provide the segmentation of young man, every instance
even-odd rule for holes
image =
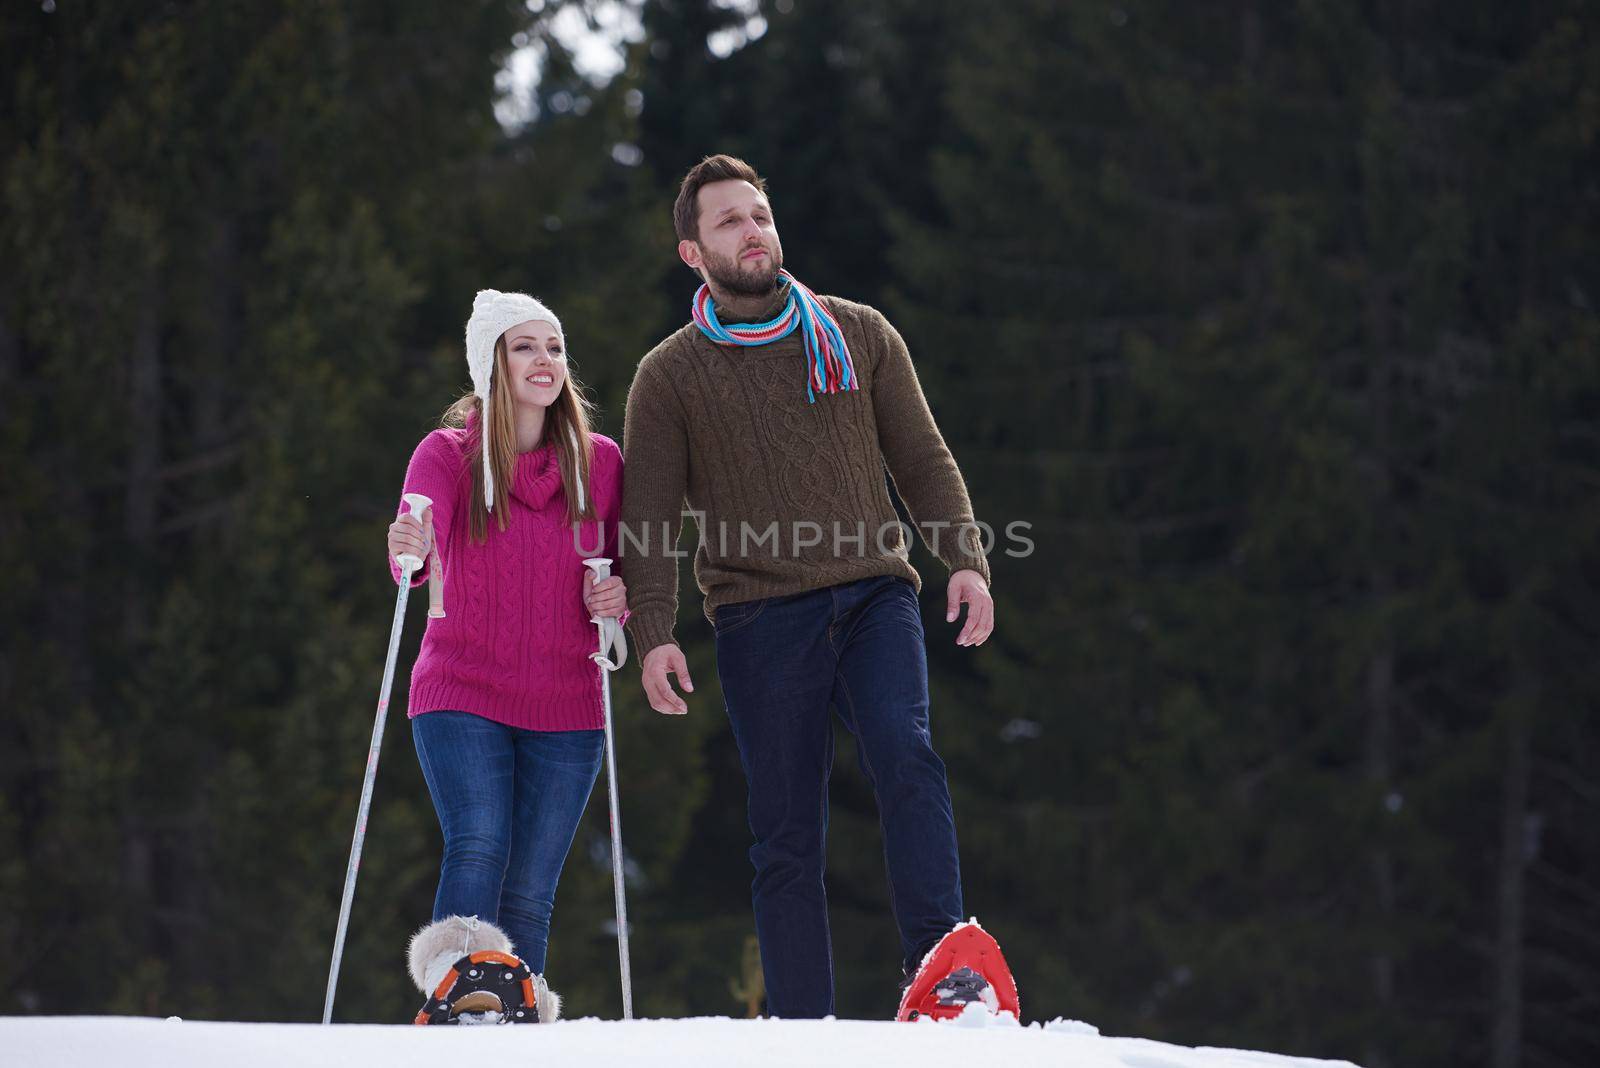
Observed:
[[[685,498],[701,529],[694,570],[716,633],[718,673],[748,784],[754,907],[770,1014],[791,1019],[832,1014],[834,989],[824,883],[827,786],[833,755],[831,703],[854,736],[879,808],[891,894],[908,976],[928,949],[964,917],[954,822],[944,766],[931,745],[926,661],[917,594],[920,582],[885,484],[885,464],[930,549],[948,566],[947,621],[968,605],[957,645],[980,646],[994,627],[988,568],[963,479],[932,418],[902,338],[877,310],[836,297],[818,297],[788,273],[763,179],[745,162],[722,155],[705,158],[686,175],[673,210],[680,258],[704,280],[693,301],[693,319],[641,360],[627,400],[622,554],[631,585],[633,634],[651,707],[668,715],[688,712],[668,676],[693,693],[685,658],[672,637],[677,604],[676,545]]]

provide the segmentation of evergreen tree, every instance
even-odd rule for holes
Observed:
[[[7,559],[19,573],[0,673],[20,723],[3,767],[8,804],[0,828],[22,864],[0,875],[20,892],[0,939],[23,1008],[160,1012],[178,1002],[190,1016],[314,1019],[320,1000],[392,595],[379,548],[410,450],[464,383],[459,325],[477,285],[534,289],[569,313],[583,374],[614,392],[646,334],[599,310],[630,285],[618,262],[574,248],[627,247],[635,183],[609,152],[628,124],[618,100],[603,100],[605,120],[549,135],[554,167],[534,157],[535,131],[509,146],[492,113],[494,75],[528,17],[510,6],[193,4],[137,12],[82,5],[8,14],[6,202],[0,241],[13,264],[0,295],[6,391],[20,417],[6,422]],[[428,916],[438,859],[437,831],[402,719],[393,724],[348,950],[349,961],[396,961],[406,933]],[[340,998],[340,1018],[399,1019],[415,1008],[402,968],[364,968]],[[98,960],[115,980],[106,1004],[84,1005],[81,984],[36,965],[47,956]],[[577,240],[560,241],[546,218],[576,221]],[[401,662],[416,654],[415,625]]]
[[[1581,430],[1561,444],[1532,426],[1584,425],[1576,409],[1594,388],[1587,298],[1547,300],[1541,278],[1565,277],[1569,293],[1588,293],[1583,270],[1491,158],[1525,158],[1521,180],[1557,218],[1587,211],[1571,182],[1594,148],[1571,124],[1591,48],[1569,6],[1512,15],[1494,8],[1359,11],[1255,6],[1227,13],[1162,3],[1092,10],[1034,3],[971,25],[949,89],[958,132],[936,159],[944,212],[903,225],[897,256],[908,294],[899,309],[936,402],[959,397],[973,417],[947,424],[989,514],[1033,515],[1044,559],[995,568],[997,598],[1012,611],[980,676],[993,707],[1028,710],[1038,741],[993,755],[974,728],[954,751],[985,758],[951,768],[969,824],[1005,832],[962,842],[1013,904],[1005,922],[1043,933],[1015,953],[1035,993],[1124,1031],[1355,1057],[1368,1064],[1473,1061],[1494,1041],[1496,1064],[1515,1060],[1527,896],[1522,866],[1540,724],[1582,752],[1594,743],[1574,715],[1582,688],[1545,704],[1545,686],[1582,677],[1557,636],[1595,608],[1548,568],[1584,558],[1593,507],[1575,490],[1593,464]],[[1562,610],[1500,604],[1512,589],[1561,589]],[[1550,989],[1574,990],[1588,973],[1562,958],[1542,974]],[[1535,488],[1499,479],[1568,456]],[[1519,350],[1528,320],[1538,321],[1539,378]],[[1593,860],[1567,852],[1552,876],[1567,883]],[[1487,315],[1484,300],[1510,291],[1529,303]],[[1491,1025],[1464,1025],[1453,1006],[1476,1002]],[[1508,117],[1545,110],[1562,117],[1534,130]],[[1499,825],[1499,877],[1482,861]],[[1040,674],[1058,685],[1041,706]],[[1472,948],[1499,930],[1494,954]],[[1517,652],[1534,632],[1541,653]]]

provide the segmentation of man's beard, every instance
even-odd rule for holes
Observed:
[[[712,284],[723,291],[736,296],[756,297],[769,295],[775,290],[782,263],[781,247],[775,251],[769,248],[765,267],[742,268],[732,259],[719,256],[707,250],[702,250],[703,263]],[[751,249],[742,249],[740,255],[747,253]]]

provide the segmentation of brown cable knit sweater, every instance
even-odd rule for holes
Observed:
[[[686,500],[701,529],[694,567],[708,619],[723,604],[797,593],[880,575],[900,575],[921,587],[883,477],[885,464],[925,543],[949,567],[990,575],[963,478],[925,403],[905,342],[883,315],[869,306],[822,296],[844,334],[860,384],[856,391],[806,397],[807,369],[800,330],[762,347],[738,347],[716,344],[690,322],[642,358],[627,398],[624,438],[626,461],[619,554],[627,578],[636,656],[672,641],[677,602],[677,541]],[[765,322],[781,312],[788,290],[785,284],[767,309],[746,321]]]

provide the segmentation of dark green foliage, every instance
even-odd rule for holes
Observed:
[[[1456,1063],[1592,1049],[1593,956],[1544,940],[1594,911],[1540,887],[1592,881],[1594,856],[1572,799],[1574,729],[1592,751],[1594,701],[1579,634],[1594,634],[1594,262],[1570,242],[1594,220],[1583,178],[1595,162],[1594,133],[1571,120],[1593,81],[1593,27],[1560,3],[1513,15],[1497,5],[1407,5],[1360,11],[1336,5],[1035,5],[970,26],[946,96],[958,131],[933,157],[944,212],[900,224],[898,318],[919,353],[931,394],[971,415],[942,420],[990,518],[1037,515],[1044,558],[995,567],[1014,655],[985,665],[991,703],[1041,720],[1037,772],[1011,757],[1000,764],[1049,814],[1054,850],[984,850],[1027,941],[1012,952],[1019,974],[1067,969],[1057,990],[1103,1026],[1195,1042],[1257,1045],[1385,1063]],[[1020,801],[953,762],[956,775],[1003,819]]]
[[[0,304],[5,344],[7,555],[16,575],[2,671],[16,731],[4,761],[7,807],[0,815],[9,864],[5,973],[29,1009],[316,1018],[393,598],[380,544],[410,449],[465,384],[459,337],[476,286],[534,289],[573,320],[577,364],[615,413],[633,361],[655,332],[648,296],[634,319],[601,314],[628,301],[629,271],[651,273],[649,246],[635,241],[639,187],[608,151],[628,130],[617,90],[599,96],[589,122],[508,141],[490,113],[494,74],[527,16],[510,5],[177,5],[133,13],[83,5],[6,15],[12,137],[4,173],[7,280]],[[415,1007],[401,963],[404,934],[427,918],[436,874],[438,834],[400,715],[393,717],[348,951],[361,968],[339,1001],[342,1019],[400,1019]],[[66,952],[100,960],[115,979],[107,1005],[75,1004],[74,987],[22,982],[46,956]],[[545,222],[565,217],[566,238]]]
[[[551,29],[561,11],[595,3],[90,4],[16,5],[1,22],[0,571],[8,579],[0,674],[10,736],[0,756],[0,973],[19,1011],[316,1019],[392,603],[379,547],[410,448],[465,385],[460,330],[475,288],[526,288],[555,306],[613,437],[637,357],[682,320],[695,280],[675,259],[669,209],[683,170],[712,151],[742,154],[768,177],[790,267],[814,288],[881,306],[899,326],[982,519],[994,525],[998,632],[982,651],[958,650],[943,616],[943,568],[919,549],[938,744],[951,771],[970,909],[1000,937],[1021,983],[1027,1017],[1082,1017],[1108,1032],[1396,1064],[1588,1064],[1600,1049],[1600,793],[1594,650],[1600,631],[1600,321],[1596,315],[1598,22],[1578,0],[1391,4],[832,0],[760,4],[766,33],[718,59],[706,39],[747,16],[710,0],[647,0],[624,73],[601,89],[579,78]],[[697,683],[686,719],[649,712],[632,665],[615,679],[639,1011],[740,1014],[749,918],[743,779],[721,709],[710,637],[686,564],[679,631]],[[402,968],[403,937],[429,915],[441,843],[396,700],[347,951],[340,1019],[405,1021],[417,1005]],[[888,1016],[899,977],[874,802],[841,732],[829,840],[840,1015]],[[566,869],[553,928],[551,976],[577,1015],[619,1013],[602,782]],[[546,50],[533,121],[513,131],[494,121],[494,78],[520,33]],[[115,978],[97,1004],[37,966],[62,954],[93,957]],[[396,693],[419,637],[415,605]]]

